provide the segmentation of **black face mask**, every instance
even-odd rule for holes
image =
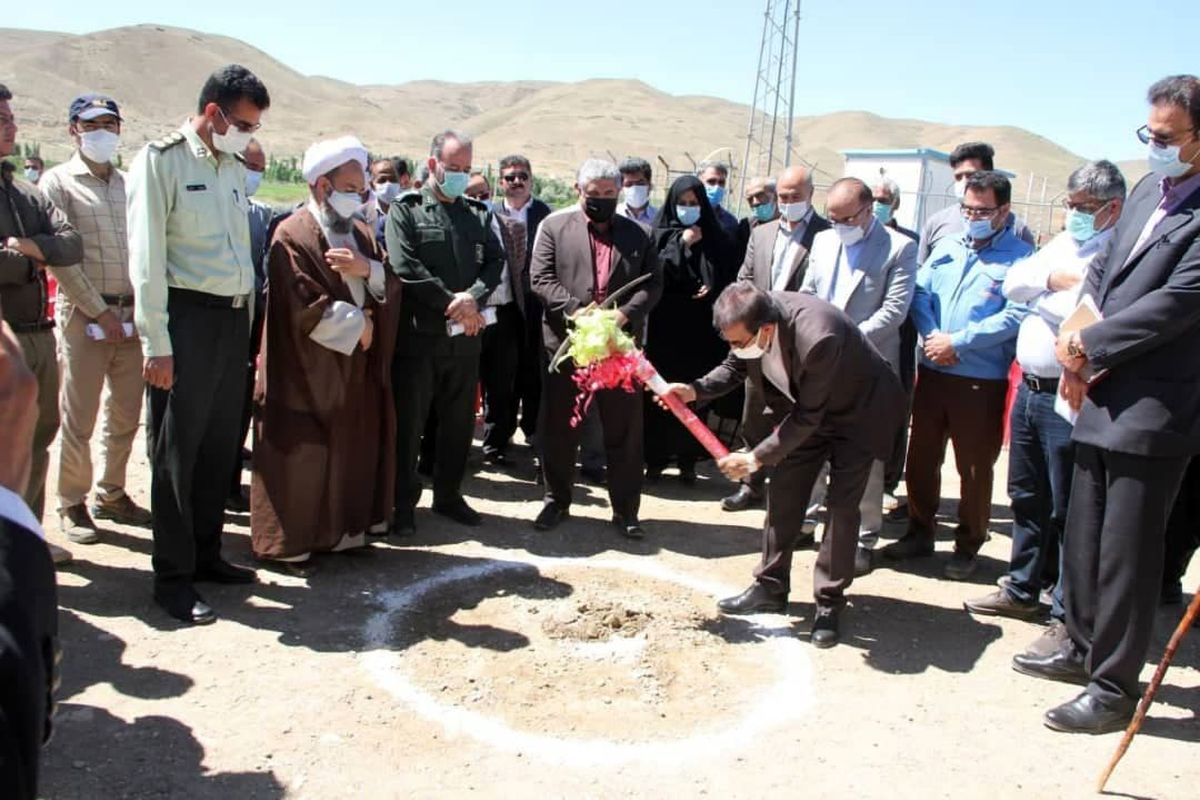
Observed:
[[[615,213],[618,201],[617,198],[600,198],[586,197],[585,200],[584,210],[587,217],[593,222],[603,224],[611,220]]]

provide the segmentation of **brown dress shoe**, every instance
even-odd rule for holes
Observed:
[[[84,545],[93,544],[99,541],[98,530],[84,503],[80,503],[64,508],[60,512],[60,528],[71,543]]]

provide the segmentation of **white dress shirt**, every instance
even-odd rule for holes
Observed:
[[[1054,354],[1060,323],[1075,310],[1090,265],[1111,245],[1113,229],[1108,228],[1080,245],[1065,231],[1061,232],[1039,251],[1009,268],[1003,284],[1003,294],[1011,301],[1028,304],[1034,312],[1024,317],[1019,330],[1016,349],[1017,360],[1024,372],[1040,378],[1059,378],[1062,369]],[[1074,273],[1081,278],[1081,282],[1071,289],[1055,292],[1048,290],[1047,283],[1051,273],[1058,270]]]
[[[789,228],[785,227],[786,221],[781,218],[773,250],[771,286],[774,291],[783,291],[790,276],[790,270],[786,269],[786,265],[790,265],[794,259],[796,249],[800,247],[800,243],[813,216],[814,210],[810,207],[803,217]]]

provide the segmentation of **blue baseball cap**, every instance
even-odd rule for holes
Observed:
[[[70,105],[69,112],[69,122],[80,120],[86,121],[105,115],[114,115],[121,121],[118,104],[109,96],[93,93],[88,93],[75,98]]]

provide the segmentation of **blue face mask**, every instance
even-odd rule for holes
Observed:
[[[470,175],[466,172],[452,172],[442,167],[443,181],[437,184],[439,190],[447,197],[451,199],[455,199],[461,196],[465,192],[470,180]]]
[[[726,191],[725,187],[717,185],[706,185],[706,194],[710,203],[714,208],[721,205],[726,195]]]
[[[1181,146],[1173,146],[1159,147],[1152,141],[1148,147],[1148,167],[1150,171],[1159,175],[1170,178],[1180,178],[1192,168],[1192,163],[1183,161],[1180,159]]]
[[[773,202],[766,202],[754,207],[753,212],[756,219],[761,223],[770,221],[775,215],[776,204]]]
[[[992,219],[970,219],[967,223],[969,237],[976,241],[980,241],[988,239],[997,233],[992,227]]]
[[[880,223],[886,225],[892,220],[892,205],[876,201],[873,204],[873,214]]]
[[[1098,232],[1095,227],[1095,214],[1089,214],[1076,210],[1068,211],[1066,222],[1066,229],[1070,235],[1076,242],[1083,243],[1094,237]]]
[[[682,225],[689,227],[698,223],[700,216],[700,206],[677,206],[676,211],[677,217]]]

